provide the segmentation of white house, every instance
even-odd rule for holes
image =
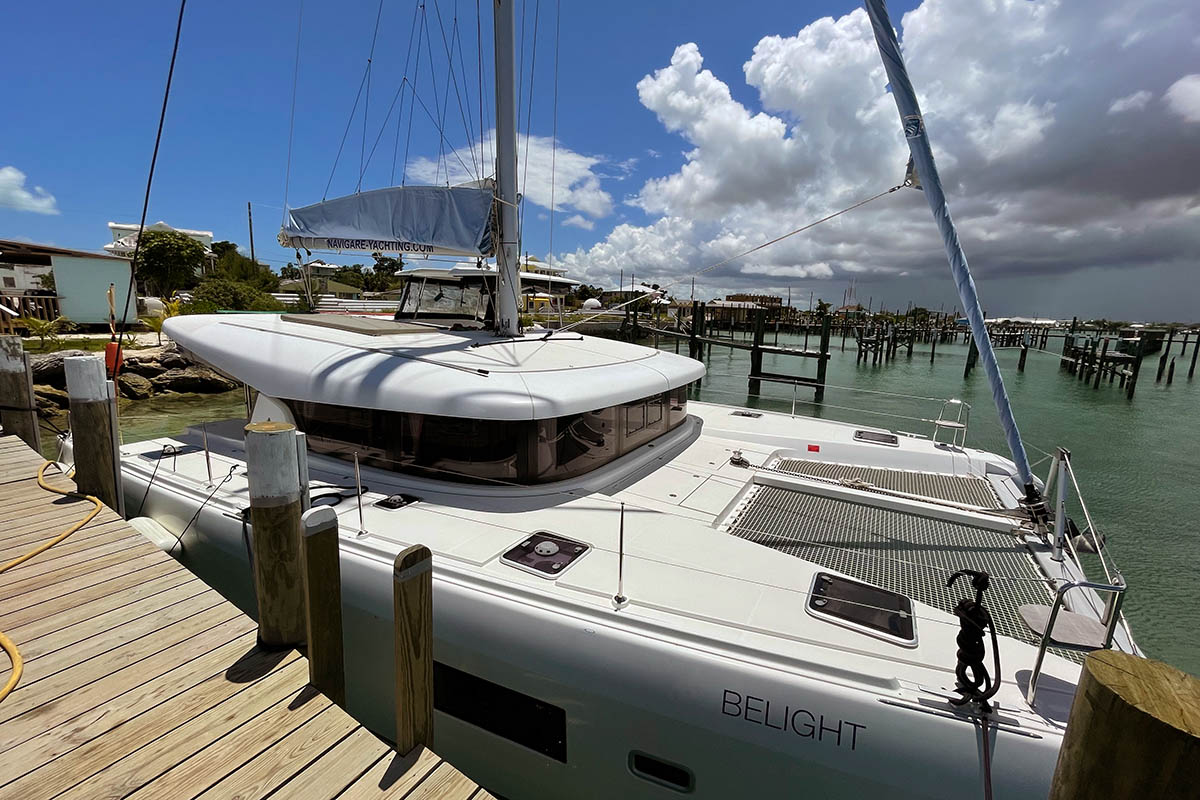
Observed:
[[[113,240],[104,246],[104,250],[112,255],[132,257],[137,243],[139,226],[137,223],[118,223],[109,221],[107,224]],[[214,233],[209,231],[174,228],[161,220],[145,227],[145,231],[171,231],[183,234],[199,242],[204,248],[208,267],[212,266],[216,260],[212,248]]]

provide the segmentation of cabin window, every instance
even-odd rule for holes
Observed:
[[[390,470],[464,482],[538,484],[583,475],[614,460],[684,423],[687,416],[686,386],[630,403],[550,419],[506,421],[472,419],[358,408],[301,401],[285,401],[314,452],[352,460],[356,452],[361,462]]]

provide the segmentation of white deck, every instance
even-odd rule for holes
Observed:
[[[721,527],[729,511],[763,473],[753,468],[783,451],[810,458],[989,478],[1005,506],[1014,507],[1018,494],[1010,462],[983,451],[940,447],[929,441],[902,437],[898,448],[855,442],[853,426],[765,412],[759,417],[738,416],[728,407],[691,402],[689,422],[639,451],[583,477],[551,485],[527,487],[459,486],[368,468],[362,470],[365,537],[360,535],[355,500],[345,500],[335,508],[342,522],[343,550],[388,564],[401,548],[418,541],[434,551],[436,577],[514,596],[581,618],[622,625],[637,633],[875,693],[882,701],[917,707],[952,688],[958,620],[939,609],[916,603],[918,644],[911,649],[836,625],[804,612],[816,565],[725,533]],[[1048,655],[1036,712],[1025,704],[1019,679],[1032,668],[1036,648],[1005,637],[1000,641],[1004,683],[996,699],[1006,723],[1031,732],[1061,732],[1078,674],[1076,664]],[[590,543],[594,549],[552,581],[502,564],[500,555],[538,529]],[[1011,519],[825,484],[795,476],[768,475],[799,490],[848,494],[865,504],[896,507],[1000,530],[1015,526]],[[249,504],[237,423],[232,423],[228,441],[209,425],[214,477],[234,473],[210,503],[234,516]],[[169,482],[203,499],[208,493],[202,452],[162,460],[155,483]],[[310,455],[311,481],[353,487],[353,465]],[[625,508],[624,592],[632,602],[616,612],[611,601],[617,587],[618,534],[622,502]],[[422,501],[393,512],[375,507],[374,502],[399,491],[418,496]],[[199,443],[198,436],[144,442],[122,448],[124,454],[158,452],[165,443]],[[125,467],[149,477],[154,461],[127,457]],[[730,464],[734,450],[741,450],[751,468]],[[188,520],[158,520],[177,534]],[[946,575],[929,575],[929,581],[945,581]],[[969,552],[960,566],[972,568]]]

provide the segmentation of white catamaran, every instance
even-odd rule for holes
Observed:
[[[385,735],[391,732],[392,568],[397,552],[417,542],[434,552],[435,750],[491,792],[508,798],[819,797],[959,798],[1043,796],[1049,786],[1084,650],[1111,646],[1138,653],[1120,614],[1122,579],[1086,582],[1062,499],[1075,478],[1064,450],[1044,483],[1030,472],[934,168],[923,125],[882,0],[867,3],[924,191],[934,209],[1013,451],[1012,460],[965,446],[965,430],[940,424],[944,439],[688,400],[688,386],[704,374],[700,362],[655,349],[567,332],[523,334],[518,323],[516,148],[512,0],[494,0],[497,150],[495,183],[458,187],[392,187],[290,210],[281,238],[291,247],[495,255],[498,270],[448,272],[445,281],[410,282],[394,320],[300,314],[191,316],[170,318],[165,331],[191,354],[255,390],[252,419],[290,421],[307,435],[310,497],[339,514],[349,710]],[[121,447],[123,483],[129,512],[229,596],[252,609],[252,543],[241,419],[189,433]]]

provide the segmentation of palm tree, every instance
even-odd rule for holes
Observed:
[[[168,318],[178,315],[182,305],[182,301],[178,298],[162,301],[162,308],[156,315],[140,317],[141,322],[152,331],[156,333],[158,346],[163,345],[161,340],[163,325]]]
[[[40,349],[45,351],[47,339],[56,344],[59,340],[59,333],[71,330],[75,325],[67,317],[59,316],[51,320],[46,320],[29,317],[20,317],[13,321],[16,326],[26,328],[31,336],[38,336],[40,343]]]

